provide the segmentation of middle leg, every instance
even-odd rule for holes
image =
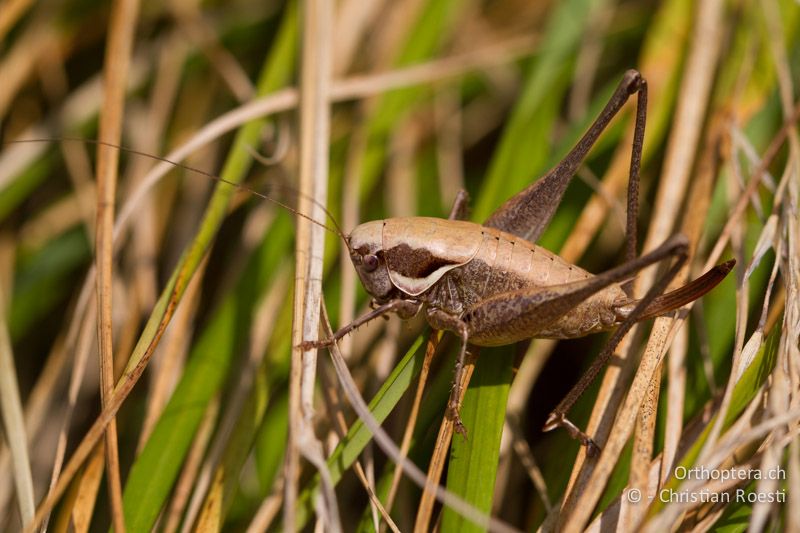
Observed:
[[[466,362],[469,337],[469,333],[467,325],[464,321],[457,317],[435,308],[426,308],[426,318],[429,324],[435,329],[451,331],[460,336],[461,344],[455,367],[453,383],[447,407],[447,415],[453,420],[456,432],[466,437],[466,430],[460,417],[459,411],[460,409],[459,400],[461,396],[462,378]]]

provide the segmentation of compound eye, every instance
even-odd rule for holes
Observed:
[[[367,272],[372,272],[377,269],[378,265],[379,265],[379,261],[376,255],[370,254],[366,254],[368,255],[363,256],[362,262],[364,270]]]

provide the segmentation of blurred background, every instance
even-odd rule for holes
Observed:
[[[458,342],[445,335],[430,369],[418,409],[414,400],[429,332],[421,321],[379,320],[343,340],[341,348],[361,392],[396,443],[407,435],[409,457],[425,471],[433,456],[445,462],[442,483],[480,509],[524,530],[565,526],[583,529],[600,518],[620,528],[642,525],[705,529],[800,525],[799,507],[747,502],[649,505],[630,510],[620,503],[626,487],[669,486],[675,464],[785,468],[787,477],[767,483],[748,480],[719,489],[775,492],[798,484],[797,367],[798,312],[796,86],[800,69],[797,3],[789,0],[625,1],[340,0],[330,8],[329,33],[312,34],[330,54],[327,208],[345,233],[364,220],[410,215],[446,217],[459,188],[471,194],[471,219],[478,222],[561,159],[599,112],[628,68],[639,69],[650,84],[639,213],[640,253],[682,230],[692,241],[691,278],[731,257],[738,269],[669,331],[645,325],[577,406],[571,419],[604,442],[616,433],[620,443],[590,478],[577,443],[560,430],[542,434],[543,421],[603,346],[608,336],[482,350],[462,412],[470,437],[437,447]],[[304,460],[287,494],[284,465],[290,419],[301,416],[289,406],[295,222],[292,214],[257,194],[295,206],[302,158],[298,111],[302,37],[308,5],[295,2],[145,2],[112,24],[116,4],[102,2],[5,0],[0,6],[0,120],[0,253],[1,353],[0,529],[17,532],[28,521],[101,411],[94,262],[97,226],[96,144],[101,116],[117,116],[119,151],[111,315],[115,379],[121,379],[152,346],[152,359],[116,418],[122,510],[127,530],[278,530],[291,512],[299,529],[370,530],[386,522],[362,484],[369,485],[401,531],[476,527],[437,504],[425,512],[424,497],[369,440],[343,396],[326,353],[320,352],[314,423],[336,498],[321,499],[318,469]],[[598,141],[539,244],[596,273],[624,260],[625,195],[632,138],[633,100]],[[52,530],[106,531],[115,515],[102,442],[91,451],[48,518]],[[367,311],[369,301],[333,233],[326,235],[323,292],[334,328]],[[641,380],[651,386],[636,393],[648,416],[615,419],[642,357],[652,362],[670,350]],[[133,32],[130,54],[106,44],[126,29]],[[118,102],[103,96],[110,80],[123,83]],[[203,173],[245,185],[239,190]],[[191,167],[159,164],[158,156]]]

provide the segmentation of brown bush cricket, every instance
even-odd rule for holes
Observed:
[[[668,294],[661,294],[688,258],[688,241],[678,234],[644,256],[636,258],[639,173],[646,117],[647,83],[637,71],[628,70],[601,113],[574,148],[551,171],[502,205],[482,225],[461,220],[465,212],[466,194],[461,192],[448,219],[413,217],[371,221],[358,226],[347,236],[342,236],[363,285],[373,299],[373,311],[338,330],[331,338],[303,345],[307,348],[328,346],[365,323],[391,312],[407,320],[424,309],[426,319],[433,328],[453,332],[462,339],[448,412],[454,418],[458,432],[465,433],[458,414],[459,385],[468,345],[499,346],[531,338],[568,339],[619,327],[590,368],[550,415],[544,430],[563,427],[586,447],[588,455],[596,455],[599,447],[565,416],[610,358],[617,344],[636,322],[672,311],[698,298],[716,286],[732,268],[734,260],[718,265],[696,280]],[[600,135],[631,95],[638,95],[629,179],[625,263],[598,275],[591,274],[534,243],[548,225],[572,177]],[[666,259],[674,259],[672,266],[640,300],[630,293],[630,278],[643,268]]]

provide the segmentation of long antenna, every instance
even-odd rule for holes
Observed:
[[[322,210],[335,227],[332,228],[321,222],[276,199],[245,185],[228,180],[210,172],[181,163],[176,162],[161,156],[155,155],[135,149],[100,140],[71,137],[61,138],[43,138],[2,141],[2,144],[18,144],[48,142],[77,142],[110,147],[128,153],[149,158],[170,164],[182,169],[199,174],[219,183],[223,183],[273,203],[327,230],[341,238],[345,245],[349,249],[349,242],[346,235],[342,230],[329,210],[320,202],[286,185],[272,183],[268,186],[273,189],[281,188],[294,194],[298,197],[307,199]]]

